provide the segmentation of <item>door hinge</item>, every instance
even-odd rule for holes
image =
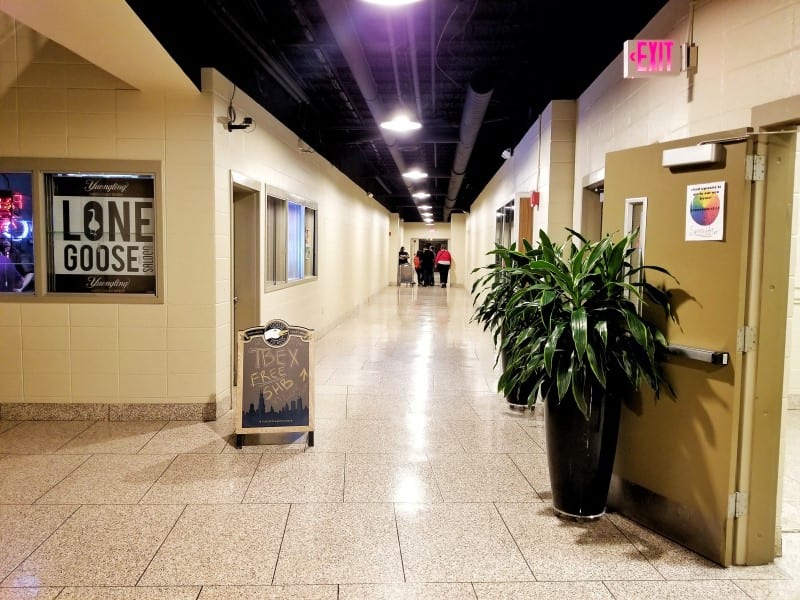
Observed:
[[[736,347],[738,352],[747,352],[755,348],[756,341],[755,328],[748,326],[743,326],[737,329]]]
[[[766,157],[762,155],[747,155],[745,164],[746,168],[746,172],[745,176],[747,181],[762,181],[765,179],[766,165]]]
[[[739,491],[737,491],[729,496],[728,507],[728,518],[739,518],[747,514],[748,508],[748,502],[749,498],[747,493]]]

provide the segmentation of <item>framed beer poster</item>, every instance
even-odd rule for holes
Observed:
[[[313,330],[298,326],[292,326],[279,319],[272,319],[265,326],[251,328],[238,332],[238,351],[235,428],[237,448],[241,447],[242,435],[252,433],[308,432],[308,446],[313,446],[314,414],[313,389],[313,355],[312,348]]]
[[[114,294],[135,294],[156,295],[156,249],[155,174],[97,173],[47,173],[44,178],[46,209],[48,217],[48,266],[47,291],[55,293]]]

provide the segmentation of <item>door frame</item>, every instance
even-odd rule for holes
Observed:
[[[230,177],[230,299],[230,309],[231,349],[230,353],[231,375],[231,389],[236,388],[237,368],[238,334],[236,324],[236,305],[246,307],[249,313],[257,315],[259,322],[251,324],[255,326],[260,324],[260,300],[263,287],[261,281],[263,251],[262,247],[261,230],[264,187],[260,181],[231,170]],[[236,284],[237,280],[241,280],[242,274],[237,272],[237,263],[242,264],[245,260],[241,253],[245,251],[237,244],[243,237],[252,254],[247,258],[247,262],[255,265],[247,288],[250,292],[239,295]],[[246,202],[248,206],[244,212],[235,205],[240,202]]]

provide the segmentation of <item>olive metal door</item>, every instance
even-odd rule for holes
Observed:
[[[646,227],[642,261],[667,268],[678,282],[656,272],[648,272],[648,281],[671,289],[679,323],[664,322],[668,339],[677,352],[667,362],[666,373],[677,395],[662,394],[657,400],[649,390],[642,390],[623,411],[609,507],[725,566],[733,562],[737,470],[742,416],[747,380],[743,363],[748,305],[748,274],[752,269],[750,234],[753,185],[746,175],[746,159],[753,151],[753,137],[742,130],[703,137],[707,139],[724,139],[724,163],[684,166],[672,171],[661,164],[664,149],[695,146],[703,140],[693,139],[609,153],[606,158],[603,233],[617,235],[625,231],[626,205],[644,206],[642,228]],[[697,212],[698,190],[715,190],[699,204],[713,198]],[[703,220],[704,215],[713,219],[713,226]]]

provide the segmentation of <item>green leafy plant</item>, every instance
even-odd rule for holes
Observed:
[[[501,351],[505,331],[512,331],[516,328],[511,322],[507,322],[507,306],[514,294],[535,284],[534,276],[524,268],[531,262],[541,258],[541,251],[531,245],[528,240],[523,240],[523,251],[518,251],[515,242],[507,247],[497,243],[494,249],[486,254],[494,257],[494,261],[487,265],[473,269],[472,274],[479,274],[471,289],[474,310],[472,320],[483,325],[484,330],[491,332],[493,342],[498,351],[495,362],[495,367],[500,362],[505,370],[505,357]],[[519,397],[526,394],[530,386],[523,381],[514,380],[504,391],[509,401],[515,404],[524,404],[528,399]]]
[[[638,265],[637,230],[615,241],[608,235],[599,241],[589,241],[569,228],[569,237],[562,245],[553,244],[545,232],[540,232],[539,247],[524,261],[512,261],[498,268],[499,274],[516,283],[515,289],[498,291],[494,311],[499,312],[502,303],[500,350],[505,356],[505,365],[497,386],[505,392],[518,389],[523,382],[533,383],[527,402],[532,404],[540,392],[544,397],[555,392],[559,403],[568,397],[574,400],[584,417],[589,418],[591,398],[608,396],[607,391],[619,395],[638,388],[643,379],[657,395],[665,388],[674,396],[674,391],[662,372],[662,362],[668,351],[668,343],[652,314],[653,309],[660,309],[665,318],[674,318],[669,293],[648,283],[644,276],[647,271],[658,271],[677,281],[665,268],[652,265]],[[592,394],[602,389],[606,394]]]

